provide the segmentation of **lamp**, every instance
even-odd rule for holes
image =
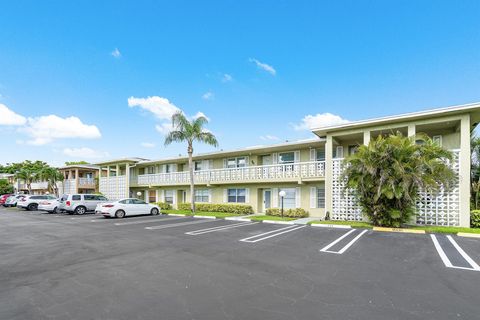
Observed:
[[[142,192],[138,191],[137,194],[137,195],[139,198],[142,194]]]
[[[286,192],[283,190],[282,189],[279,193],[279,195],[281,199],[281,216],[283,220],[284,217],[284,197],[286,196]]]

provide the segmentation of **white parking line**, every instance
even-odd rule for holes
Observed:
[[[353,239],[348,243],[343,248],[338,251],[331,251],[327,249],[329,249],[336,244],[346,237],[350,234],[356,231],[356,229],[354,229],[349,231],[328,245],[321,249],[320,250],[321,252],[325,252],[337,254],[342,254],[358,240],[362,235],[368,231],[369,230],[365,230],[361,232]]]
[[[434,234],[430,234],[435,247],[440,257],[447,268],[461,269],[465,270],[480,271],[480,266],[470,257],[464,251],[450,235],[447,235],[447,238],[464,259],[471,265],[471,268],[461,267],[453,265],[443,249]]]
[[[213,232],[230,229],[244,226],[251,225],[259,223],[260,222],[242,222],[240,223],[239,223],[223,226],[214,227],[187,232],[184,234],[193,235],[199,235],[207,233]]]
[[[206,219],[208,220],[200,220],[185,222],[170,224],[154,226],[149,227],[145,227],[145,229],[152,230],[157,230],[162,229],[175,227],[180,226],[189,225],[212,222],[218,222],[219,220],[215,219],[217,220]]]
[[[265,240],[274,237],[278,236],[282,234],[298,230],[299,229],[306,227],[305,225],[297,226],[299,225],[290,225],[290,226],[271,231],[260,234],[246,238],[239,240],[240,241],[244,242],[253,243]]]
[[[148,223],[157,222],[168,221],[186,219],[183,217],[168,217],[166,218],[159,218],[144,220],[138,220],[125,222],[121,222],[115,223],[116,226],[131,225],[141,224]]]

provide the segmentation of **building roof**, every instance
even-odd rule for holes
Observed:
[[[331,132],[349,129],[374,126],[390,123],[405,122],[428,118],[433,118],[443,116],[467,113],[475,113],[475,122],[480,119],[480,102],[468,104],[439,108],[416,112],[407,113],[398,115],[388,116],[364,120],[350,122],[348,123],[312,129],[313,132],[319,136],[323,136],[328,133]]]
[[[142,161],[148,161],[149,159],[142,158],[136,157],[124,157],[126,158],[121,158],[113,159],[105,161],[95,163],[94,165],[103,165],[117,163],[136,163]]]
[[[96,165],[84,164],[79,164],[75,165],[69,165],[57,168],[60,170],[73,169],[77,168],[82,169],[91,169],[98,170],[99,168],[100,167]]]

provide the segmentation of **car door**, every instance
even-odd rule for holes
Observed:
[[[139,214],[136,211],[136,206],[133,201],[133,199],[126,199],[123,205],[124,206],[124,210],[127,216],[135,215]]]
[[[94,195],[90,195],[86,194],[84,195],[83,196],[84,200],[84,204],[87,209],[87,211],[94,211],[96,207],[97,203],[95,200],[95,196]]]
[[[149,205],[144,201],[137,199],[133,199],[133,201],[136,207],[136,210],[137,214],[148,214],[149,212]]]

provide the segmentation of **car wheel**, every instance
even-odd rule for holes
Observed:
[[[80,206],[75,209],[75,213],[79,215],[82,215],[86,213],[86,208],[82,206]]]
[[[28,205],[27,210],[29,211],[33,211],[37,210],[38,206],[38,204],[32,203]]]
[[[57,207],[55,207],[51,213],[55,214],[59,213],[59,211]]]
[[[152,214],[150,215],[158,215],[159,214],[159,210],[156,208],[152,208],[150,213]]]
[[[121,210],[119,210],[115,213],[115,217],[118,218],[124,218],[125,216],[125,211]]]

